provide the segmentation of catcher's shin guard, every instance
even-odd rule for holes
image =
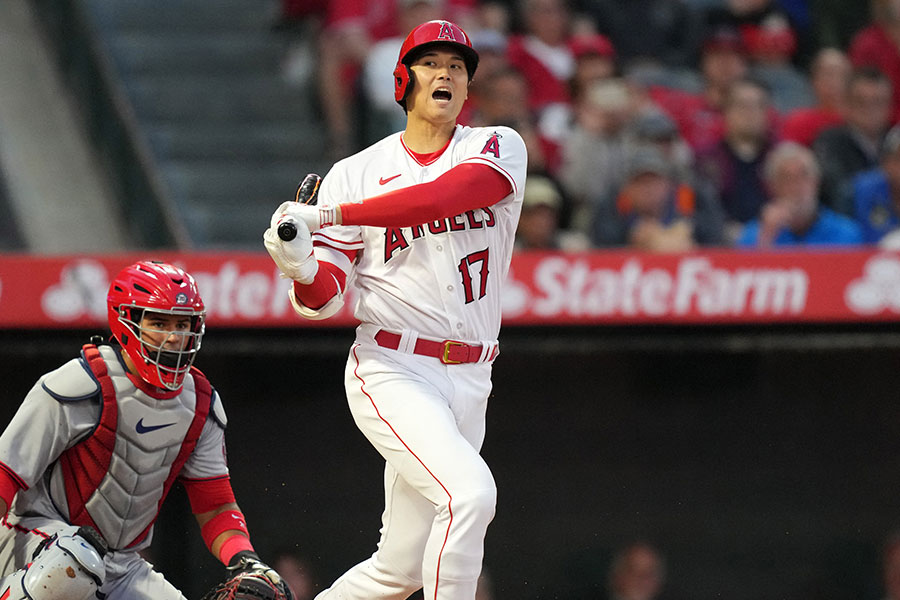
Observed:
[[[102,539],[93,529],[71,526],[65,528],[41,544],[35,552],[31,563],[24,568],[12,573],[0,582],[0,600],[93,600],[97,598],[96,593],[103,582],[105,574],[103,557],[107,549]]]

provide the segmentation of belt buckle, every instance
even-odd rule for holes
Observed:
[[[451,340],[445,340],[443,343],[443,351],[440,357],[440,361],[444,364],[460,364],[464,361],[451,359],[449,356],[451,348],[455,346],[464,347],[469,347],[469,344],[462,342]]]

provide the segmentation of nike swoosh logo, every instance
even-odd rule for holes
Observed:
[[[162,424],[158,425],[143,425],[143,418],[141,418],[136,425],[136,429],[137,433],[142,434],[147,433],[161,429],[175,424],[175,422]]]
[[[398,174],[387,178],[383,178],[383,177],[379,179],[379,183],[380,185],[384,185],[389,182],[401,176],[403,174]]]

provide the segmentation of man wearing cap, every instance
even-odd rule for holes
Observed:
[[[717,202],[686,183],[675,180],[672,173],[672,165],[656,147],[641,147],[634,151],[626,162],[626,180],[616,195],[609,198],[599,206],[593,224],[593,243],[598,246],[618,246],[627,245],[638,249],[661,252],[688,251],[698,246],[721,243],[723,218]]]
[[[588,34],[580,34],[572,37],[569,45],[575,61],[574,71],[570,79],[569,84],[572,102],[577,103],[581,94],[585,92],[595,82],[615,77],[617,68],[615,50],[610,40],[601,34],[590,33]]]
[[[555,182],[550,178],[539,175],[532,175],[527,178],[522,209],[516,233],[515,249],[519,251],[532,250],[587,250],[589,246],[588,240],[574,232],[560,231],[559,224],[560,211],[563,207],[563,197]]]

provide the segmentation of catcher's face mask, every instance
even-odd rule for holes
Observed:
[[[173,391],[180,389],[200,347],[205,328],[205,309],[193,278],[181,269],[162,263],[140,262],[125,268],[112,283],[107,300],[110,326],[113,335],[120,343],[143,380],[156,387]]]

